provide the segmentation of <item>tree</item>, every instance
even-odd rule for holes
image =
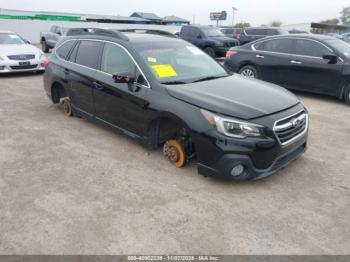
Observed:
[[[280,27],[283,23],[281,21],[277,20],[274,20],[270,22],[269,25],[273,27]]]
[[[345,8],[341,11],[341,16],[340,20],[342,21],[343,25],[345,25],[350,26],[350,6]]]
[[[247,22],[241,22],[239,23],[238,23],[234,26],[237,28],[245,29],[246,28],[251,27],[251,24]]]

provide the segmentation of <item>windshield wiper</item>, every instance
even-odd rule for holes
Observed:
[[[187,82],[179,81],[169,81],[167,82],[161,82],[161,84],[170,85],[174,85],[185,84],[189,84]]]
[[[198,82],[211,80],[225,77],[227,77],[230,75],[226,75],[222,76],[212,76],[201,78],[192,82],[193,83]]]

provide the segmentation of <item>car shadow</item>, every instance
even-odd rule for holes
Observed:
[[[0,78],[7,78],[24,77],[34,77],[39,75],[43,75],[45,73],[43,72],[37,72],[33,71],[35,72],[13,72],[4,74],[0,74]]]

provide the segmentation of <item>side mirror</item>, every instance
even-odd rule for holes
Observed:
[[[133,78],[132,73],[115,73],[114,75],[113,73],[113,78],[116,83],[120,83],[133,84],[135,81],[134,76]]]
[[[329,60],[329,64],[335,64],[337,62],[338,58],[339,57],[333,54],[327,54],[323,56],[323,59],[328,60]]]
[[[61,37],[62,33],[60,31],[56,33],[58,34],[56,35],[60,35]]]
[[[28,40],[24,39],[24,41],[26,44],[30,44],[32,43]]]

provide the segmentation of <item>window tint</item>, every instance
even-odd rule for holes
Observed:
[[[58,48],[56,52],[59,57],[65,60],[67,60],[70,50],[71,50],[75,43],[75,41],[69,41],[67,42],[66,42]]]
[[[58,26],[52,26],[50,31],[53,32],[55,32],[57,27]]]
[[[302,55],[316,57],[323,57],[323,55],[330,53],[329,49],[328,49],[324,46],[314,41],[298,39],[296,40],[295,41],[295,53],[298,55]]]
[[[99,53],[101,45],[102,45],[101,42],[86,40],[84,40],[80,42],[75,61],[79,64],[90,68],[97,69],[98,65]]]
[[[266,29],[250,29],[246,30],[247,35],[260,36],[266,35]]]
[[[191,35],[193,38],[197,38],[200,34],[201,36],[201,33],[199,29],[197,28],[193,28],[195,27],[191,28]]]
[[[183,27],[181,30],[181,34],[184,36],[188,36],[190,29],[189,27]]]
[[[267,29],[266,31],[267,35],[271,36],[276,35],[280,34],[279,33],[278,30],[274,29]]]
[[[286,39],[274,39],[276,40],[272,40],[259,43],[255,45],[255,47],[257,50],[273,52],[284,53],[291,53],[292,51],[292,41],[294,40]]]
[[[134,73],[137,67],[129,55],[120,47],[114,44],[108,43],[106,43],[104,49],[102,57],[102,64],[101,69],[102,71],[110,74],[119,73]]]

